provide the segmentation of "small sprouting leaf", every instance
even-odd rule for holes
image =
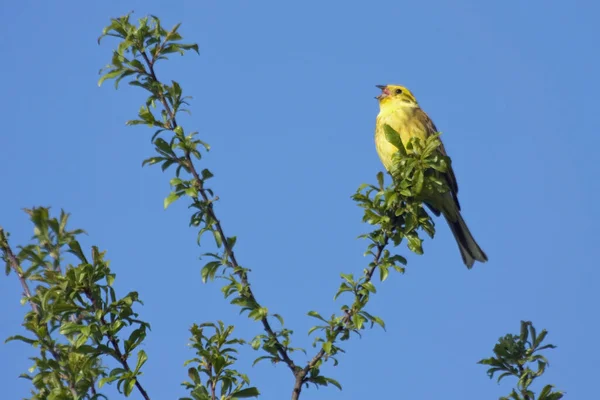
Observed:
[[[112,79],[116,77],[122,73],[124,71],[121,69],[116,69],[107,73],[102,76],[101,77],[98,82],[98,86],[100,87],[104,81],[108,79]]]
[[[212,178],[214,175],[207,169],[203,169],[201,172],[202,180],[206,180]]]
[[[139,350],[137,358],[137,362],[136,367],[134,372],[137,374],[148,358],[146,354],[143,350]]]
[[[379,266],[380,274],[380,280],[381,282],[385,281],[388,277],[389,273],[389,269],[386,265],[385,267],[381,265]]]
[[[327,322],[320,314],[315,311],[309,311],[307,314],[312,317],[315,318],[316,318],[324,322]]]
[[[197,369],[195,368],[189,368],[188,371],[188,375],[192,382],[197,385],[201,385],[201,380]]]
[[[223,239],[221,233],[216,229],[212,231],[214,236],[215,241],[218,248],[221,248],[223,243]]]
[[[543,341],[544,340],[548,333],[548,331],[544,329],[544,331],[543,329],[537,337],[536,337],[532,347],[535,349],[537,349]]]
[[[136,378],[132,377],[130,378],[126,378],[125,380],[125,384],[123,390],[124,395],[127,397],[131,394],[136,383]]]
[[[379,187],[380,190],[384,190],[384,175],[381,171],[377,173],[377,179]]]
[[[259,349],[261,344],[261,340],[260,337],[256,337],[250,342],[251,348],[252,346],[253,350],[257,350]]]
[[[526,321],[521,321],[521,327],[520,338],[521,342],[525,343],[527,341],[529,333],[528,328],[531,323],[532,322]]]
[[[421,255],[423,254],[422,243],[422,239],[421,239],[420,239],[416,234],[407,236],[408,244],[409,249],[415,253]]]
[[[181,194],[176,192],[171,192],[164,200],[164,209],[167,209],[170,205],[181,197]]]
[[[158,163],[167,159],[164,157],[152,157],[145,159],[142,163],[142,167],[146,165],[146,164],[151,165]]]

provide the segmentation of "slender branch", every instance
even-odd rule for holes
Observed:
[[[292,394],[292,400],[298,400],[300,397],[302,386],[306,381],[306,377],[308,373],[326,354],[325,350],[322,347],[305,367],[297,372],[294,386]],[[368,268],[365,274],[365,283],[370,282],[375,271],[379,265],[382,254],[389,241],[389,237],[385,235],[383,243],[377,246],[377,251],[374,257],[373,265]],[[343,331],[344,327],[340,325],[334,331],[334,336],[332,340],[334,342]],[[347,320],[351,319],[352,313],[351,311],[346,313],[343,317]],[[359,302],[365,297],[362,295],[357,298]]]
[[[73,397],[73,399],[75,399],[79,398],[79,396],[77,392],[73,383],[69,380],[69,388],[71,393]]]
[[[216,382],[213,380],[212,379],[210,384],[211,394],[211,400],[215,400],[217,399],[216,394]]]
[[[215,226],[222,239],[223,245],[225,250],[229,256],[233,267],[238,270],[237,274],[247,291],[247,296],[250,301],[259,304],[250,286],[247,273],[240,268],[233,250],[219,220],[216,215],[213,206],[203,185],[203,181],[200,176],[191,158],[190,151],[185,151],[185,161],[187,169],[193,176],[195,185],[202,198],[207,205],[207,211],[210,218],[215,221]],[[274,342],[278,352],[281,358],[290,369],[295,376],[298,368],[293,361],[273,330],[266,316],[261,319],[263,328]],[[169,129],[173,130],[178,127],[176,116],[161,90],[157,95],[161,103],[168,115],[170,123]],[[160,83],[154,69],[154,61],[149,58],[146,52],[140,52],[148,67],[151,79],[155,82]]]
[[[9,245],[8,240],[4,231],[0,226],[0,247],[6,256],[8,262],[10,266],[18,277],[24,292],[24,294],[27,298],[34,312],[39,315],[39,310],[37,305],[30,299],[32,298],[30,289],[24,276],[21,270],[20,265],[17,259]]]

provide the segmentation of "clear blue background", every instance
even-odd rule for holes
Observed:
[[[110,84],[97,88],[98,70],[109,61],[115,41],[107,40],[99,47],[95,40],[110,18],[135,10],[134,18],[153,12],[169,27],[180,21],[185,39],[199,43],[201,55],[175,56],[157,69],[161,80],[177,79],[193,98],[193,117],[181,119],[187,130],[199,130],[212,149],[202,163],[217,175],[211,184],[221,199],[216,208],[228,235],[238,235],[238,260],[252,271],[251,282],[259,300],[271,311],[283,314],[296,343],[314,353],[306,333],[314,321],[305,314],[313,308],[328,316],[342,304],[331,301],[342,272],[359,274],[369,261],[361,256],[367,243],[354,239],[368,229],[350,196],[362,182],[372,182],[381,167],[372,142],[378,84],[397,83],[410,87],[441,131],[458,177],[465,218],[491,261],[467,271],[446,225],[439,220],[437,240],[425,242],[425,256],[409,256],[408,272],[381,283],[369,309],[386,320],[387,332],[377,328],[346,344],[339,367],[327,367],[325,372],[343,384],[344,392],[333,388],[308,389],[303,399],[431,398],[492,399],[509,393],[510,381],[498,386],[475,361],[491,355],[496,339],[507,332],[517,332],[522,318],[550,331],[548,341],[560,346],[548,354],[552,365],[542,380],[568,392],[567,398],[588,399],[597,395],[597,337],[600,272],[596,260],[598,209],[598,94],[600,90],[597,17],[600,7],[594,1],[413,1],[347,2],[154,1],[53,2],[25,1],[1,2],[2,79],[0,148],[2,152],[2,192],[0,224],[12,234],[12,245],[27,242],[33,230],[21,208],[44,204],[72,212],[71,226],[89,231],[82,243],[107,249],[120,295],[136,289],[146,304],[137,310],[153,327],[144,347],[149,356],[142,382],[155,400],[183,396],[184,361],[193,355],[186,347],[191,323],[221,319],[237,326],[236,335],[250,339],[261,329],[221,298],[220,283],[201,284],[199,255],[212,247],[197,248],[184,202],[163,211],[170,176],[155,168],[141,168],[141,160],[152,154],[149,128],[125,128],[124,121],[134,118],[145,97],[141,91],[125,86],[115,92]],[[27,396],[29,383],[16,377],[30,366],[31,349],[21,343],[0,344],[0,385],[6,400]],[[265,363],[251,369],[246,351],[240,364],[267,399],[290,398],[292,375],[284,366]],[[25,307],[19,305],[21,287],[14,275],[0,279],[0,338],[18,333]]]

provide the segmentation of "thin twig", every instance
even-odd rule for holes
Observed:
[[[19,280],[23,289],[24,294],[31,306],[34,312],[39,315],[39,310],[37,305],[32,300],[31,292],[27,283],[26,279],[23,274],[18,261],[11,248],[8,243],[8,240],[3,229],[0,226],[0,247],[6,256],[10,266],[18,277]]]
[[[127,361],[127,357],[125,357],[121,351],[117,340],[112,334],[108,333],[107,336],[111,345],[117,356],[117,360],[123,367],[127,372],[131,372],[131,369]],[[95,299],[87,288],[84,292],[86,296],[92,304],[94,311],[102,311],[102,307],[99,307]],[[144,399],[151,400],[147,392],[140,382],[136,376],[135,381],[135,385],[138,390]],[[109,325],[106,321],[104,315],[101,315],[100,321],[103,326],[107,326]]]
[[[308,373],[326,354],[325,350],[322,347],[319,351],[303,369],[299,370],[296,376],[295,383],[292,394],[292,400],[299,400],[303,384],[307,381],[305,379]],[[370,282],[375,271],[379,265],[382,254],[389,241],[387,234],[384,238],[383,244],[377,245],[377,252],[374,257],[374,261],[372,266],[368,268],[367,272],[365,274],[365,283]],[[334,336],[332,341],[335,341],[339,335],[346,329],[342,326],[338,326],[334,331]],[[357,298],[359,302],[365,297],[362,295]],[[343,316],[348,319],[351,315],[347,315]]]

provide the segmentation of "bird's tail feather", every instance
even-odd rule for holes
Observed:
[[[459,248],[463,261],[468,268],[471,269],[475,261],[484,262],[488,260],[487,256],[477,243],[475,240],[461,215],[460,211],[456,210],[454,214],[455,218],[451,218],[447,213],[443,213],[454,236]]]

